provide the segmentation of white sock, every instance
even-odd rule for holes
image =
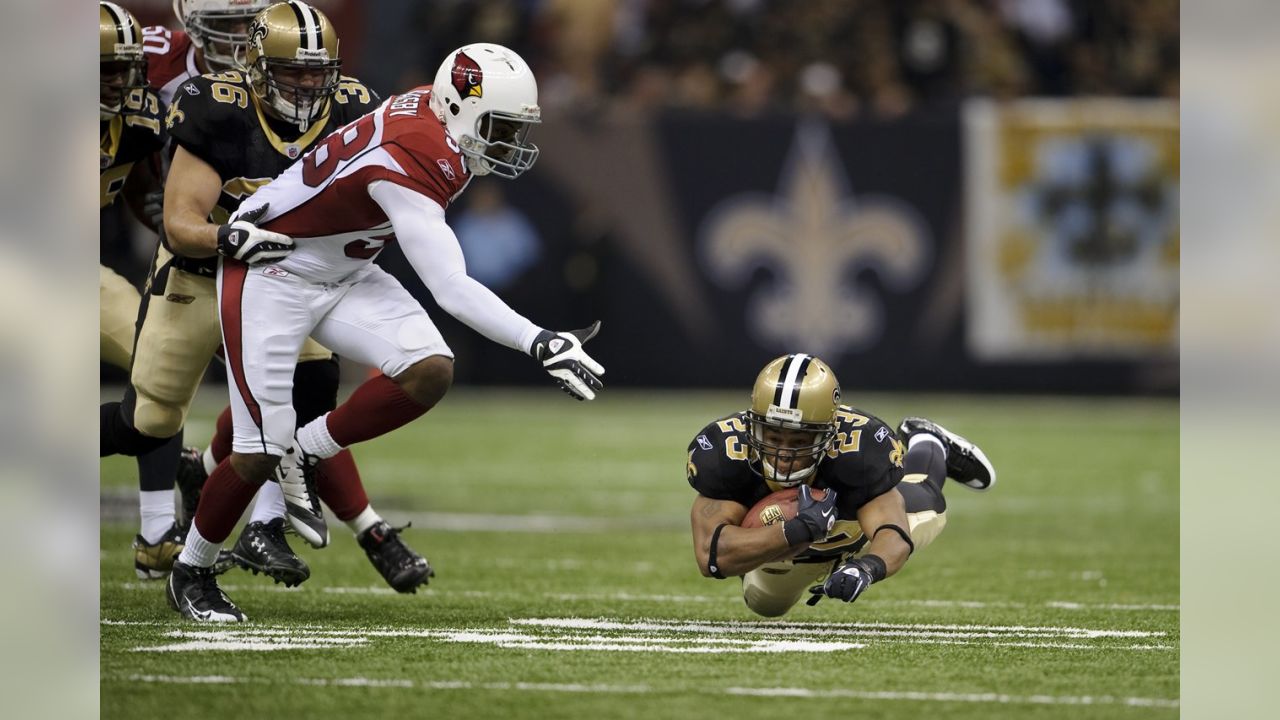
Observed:
[[[213,543],[206,540],[199,532],[194,521],[188,531],[184,548],[177,559],[184,564],[200,567],[209,567],[213,565],[221,548],[221,543]]]
[[[946,453],[946,445],[938,438],[930,433],[922,432],[914,435],[909,439],[907,447],[909,451],[920,442],[931,442],[937,444],[942,451],[945,459]]]
[[[202,456],[203,465],[207,475],[211,475],[216,468],[218,464],[213,455],[211,446],[206,448]]]
[[[361,513],[351,520],[345,521],[348,526],[355,534],[358,537],[371,527],[382,521],[382,518],[368,505]]]
[[[322,458],[331,458],[343,449],[332,437],[327,427],[327,420],[328,412],[308,423],[297,431],[296,438],[299,445],[305,453]]]
[[[139,503],[141,519],[140,534],[146,543],[155,544],[174,523],[175,493],[173,489],[153,491],[139,491]]]
[[[284,495],[278,483],[268,481],[263,484],[257,494],[257,498],[249,522],[261,522],[266,523],[276,518],[281,518],[285,516],[286,510]]]

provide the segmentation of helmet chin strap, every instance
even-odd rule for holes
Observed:
[[[793,487],[801,484],[813,474],[817,466],[816,462],[808,467],[801,470],[793,471],[787,474],[785,478],[780,476],[776,469],[771,462],[762,459],[761,463],[766,479],[774,483],[784,487]]]

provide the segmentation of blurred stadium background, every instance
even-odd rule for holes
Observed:
[[[822,0],[800,3],[757,0],[318,0],[340,31],[346,70],[385,95],[429,81],[447,51],[473,40],[503,43],[523,53],[537,73],[546,120],[534,135],[543,152],[536,169],[516,182],[480,179],[450,212],[474,274],[527,316],[546,327],[578,327],[600,317],[606,324],[592,351],[608,367],[610,387],[743,387],[767,359],[786,352],[806,350],[831,362],[848,389],[1170,395],[1177,393],[1179,228],[1178,4],[1170,0]],[[424,288],[410,281],[457,353],[459,385],[542,384],[545,379],[526,359],[492,345],[434,308]],[[102,216],[103,260],[134,280],[143,277],[155,237],[126,219],[122,202]],[[175,25],[169,0],[126,2],[145,24]],[[394,248],[378,260],[393,270],[409,270]],[[106,383],[124,379],[117,371],[102,370]]]

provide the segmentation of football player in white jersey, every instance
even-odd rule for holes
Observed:
[[[218,588],[210,568],[235,521],[257,489],[274,472],[293,473],[352,444],[383,435],[421,416],[443,398],[454,377],[452,352],[418,301],[372,260],[387,242],[396,242],[441,307],[493,341],[531,355],[575,399],[591,400],[602,387],[603,367],[584,352],[583,344],[597,333],[599,323],[575,332],[551,332],[531,323],[466,274],[459,242],[445,220],[445,207],[465,189],[473,175],[519,176],[534,164],[539,150],[527,140],[532,126],[540,121],[536,82],[524,60],[505,47],[480,42],[453,51],[442,64],[433,83],[387,99],[377,110],[329,135],[282,175],[245,200],[233,221],[208,240],[205,255],[219,254],[218,291],[234,418],[233,454],[211,473],[185,547],[170,576],[167,597],[174,610],[200,621],[244,621],[245,615]],[[342,355],[382,371],[363,384],[341,406],[294,431],[295,411],[291,404],[293,365],[308,335]],[[206,512],[205,503],[215,497],[219,513]]]

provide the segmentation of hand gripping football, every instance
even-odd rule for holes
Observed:
[[[761,500],[748,511],[741,524],[742,528],[754,528],[783,523],[795,517],[797,513],[799,486],[772,493]],[[815,499],[820,500],[825,498],[827,491],[822,489],[813,489],[812,494]]]

